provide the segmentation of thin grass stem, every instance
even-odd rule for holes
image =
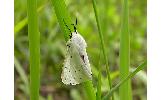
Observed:
[[[125,83],[128,81],[130,80],[128,79],[131,79],[133,77],[140,71],[147,67],[147,61],[145,61],[140,65],[132,72],[126,77],[121,80],[118,84],[109,91],[109,93],[108,93],[104,96],[102,100],[108,100],[112,95],[114,91],[115,91]]]
[[[123,5],[122,3],[123,8],[122,17],[121,34],[120,35],[120,79],[122,79],[128,75],[129,74],[130,58],[130,37],[128,23],[128,0],[123,0]],[[120,88],[119,91],[120,99],[123,100],[132,100],[131,85],[131,80],[129,80],[123,84]]]
[[[99,33],[98,31],[100,40],[101,43],[101,46],[104,58],[106,65],[106,70],[108,78],[109,85],[107,85],[111,88],[110,89],[112,88],[112,84],[110,76],[110,72],[108,64],[108,60],[106,54],[105,46],[104,45],[103,34],[101,28],[100,21],[98,15],[97,9],[96,2],[95,0],[92,0],[93,4],[93,6],[95,14],[97,25],[98,29]],[[112,97],[112,100],[115,98],[113,97]]]
[[[28,21],[28,33],[29,43],[30,59],[30,100],[39,100],[39,93],[40,77],[40,35],[38,27],[38,23],[37,8],[37,0],[27,0],[27,5]]]

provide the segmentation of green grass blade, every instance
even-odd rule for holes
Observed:
[[[37,0],[27,0],[27,5],[28,21],[28,33],[29,43],[30,59],[30,100],[39,100],[39,93],[40,77],[40,35],[38,27],[38,23],[37,8]]]
[[[25,18],[19,22],[17,22],[19,23],[15,25],[14,30],[14,36],[16,36],[19,31],[26,25],[27,25],[27,21],[28,23],[27,18],[28,17]]]
[[[56,15],[60,26],[62,31],[63,31],[66,42],[69,38],[69,35],[70,33],[68,29],[65,25],[66,22],[67,26],[71,29],[72,32],[73,28],[71,24],[73,24],[73,21],[72,23],[71,18],[67,10],[66,5],[64,1],[65,0],[51,0],[52,4],[54,8],[55,12]],[[65,24],[64,22],[65,20]]]
[[[120,79],[122,79],[128,75],[129,74],[130,58],[130,39],[129,41],[130,37],[129,39],[130,34],[129,36],[128,20],[128,0],[123,0],[123,6],[122,21],[121,31],[120,38]],[[129,80],[123,84],[120,88],[119,91],[120,99],[123,100],[132,100],[131,85],[131,80]]]
[[[26,17],[23,19],[15,25],[14,30],[14,38],[17,36],[18,32],[22,29],[27,25],[28,21],[27,17]],[[37,12],[43,11],[41,10],[47,5],[45,4],[41,6],[37,9]]]
[[[51,0],[52,4],[54,8],[55,12],[56,15],[61,29],[64,33],[64,37],[66,42],[69,38],[69,35],[70,33],[66,26],[65,25],[66,22],[66,25],[71,29],[72,32],[73,30],[73,28],[71,24],[73,24],[73,21],[72,23],[71,18],[66,7],[66,5],[64,1],[65,0]],[[88,93],[88,100],[95,100],[95,96],[96,98],[93,86],[92,81],[87,81],[89,82],[82,83],[82,87],[83,87],[86,93],[87,95]],[[64,20],[65,22],[65,23],[62,21]]]
[[[104,96],[102,100],[107,100],[111,97],[113,92],[117,90],[118,88],[122,86],[127,82],[133,77],[140,71],[147,67],[147,61],[145,61],[140,65],[132,72],[125,78],[122,79],[116,86],[111,89],[109,93],[106,93],[108,94]],[[127,99],[126,98],[126,100],[127,100]]]
[[[112,84],[111,81],[109,68],[108,64],[108,60],[106,54],[105,46],[104,45],[103,34],[101,28],[100,21],[98,15],[97,9],[96,2],[95,0],[92,0],[93,4],[93,6],[95,14],[97,25],[99,33],[99,34],[101,45],[102,50],[104,58],[106,65],[106,70],[108,78],[109,85],[110,89],[112,88]],[[113,98],[112,97],[112,99],[113,99]]]
[[[95,92],[93,86],[92,81],[88,81],[81,84],[82,88],[83,87],[85,94],[87,94],[87,100],[96,100],[96,97]]]

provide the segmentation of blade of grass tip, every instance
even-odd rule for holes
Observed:
[[[121,41],[120,39],[120,79],[124,79],[122,78],[125,77],[129,74],[130,58],[130,43],[128,23],[128,0],[123,0],[123,5],[122,20],[121,32],[120,37]],[[126,82],[120,87],[119,91],[120,99],[123,100],[132,100],[131,82],[131,80],[130,80]]]
[[[14,30],[14,37],[15,39],[19,31],[25,27],[27,25],[28,21],[27,17],[26,17],[23,19],[15,25]],[[48,4],[44,4],[40,6],[37,10],[37,12],[43,11],[41,10]]]
[[[40,35],[38,27],[38,23],[37,8],[37,0],[27,0],[27,7],[28,23],[28,33],[29,43],[30,59],[30,100],[39,100],[39,93],[40,77]]]
[[[58,20],[60,27],[64,34],[65,41],[68,41],[70,32],[69,31],[67,27],[66,28],[66,24],[69,28],[69,29],[73,30],[73,28],[71,24],[72,24],[71,18],[67,10],[66,4],[65,4],[64,0],[51,0],[52,5],[55,11],[56,16]],[[88,100],[95,100],[96,98],[93,86],[92,81],[88,81],[81,84],[81,85],[85,90],[85,91],[88,95]]]
[[[115,91],[120,87],[126,82],[133,77],[140,71],[147,67],[147,61],[145,61],[141,64],[132,72],[126,77],[121,80],[117,85],[110,90],[110,92],[105,95],[102,100],[107,100],[111,97],[113,92]]]
[[[108,60],[106,54],[105,50],[106,52],[104,44],[103,36],[101,28],[100,21],[98,17],[97,6],[96,5],[96,1],[94,0],[92,0],[93,4],[93,6],[95,14],[97,25],[99,33],[99,35],[101,43],[102,50],[104,58],[106,65],[106,70],[108,78],[109,86],[111,90],[112,86],[112,85],[111,81],[109,68],[108,64]],[[114,100],[114,98],[112,95],[112,100]]]

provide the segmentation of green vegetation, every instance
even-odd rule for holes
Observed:
[[[64,37],[66,41],[69,39],[69,35],[70,33],[66,26],[65,27],[65,23],[72,31],[73,29],[72,28],[72,24],[71,26],[72,22],[67,9],[65,4],[64,0],[51,0],[53,6],[58,20],[60,26],[63,33],[64,33]]]
[[[122,10],[122,20],[120,39],[120,80],[127,76],[129,74],[130,58],[130,39],[129,26],[128,28],[129,24],[128,19],[129,21],[128,11],[129,7],[128,9],[128,0],[121,0],[123,1],[122,8],[123,12]],[[120,87],[119,91],[120,99],[123,100],[132,100],[131,81],[129,80],[126,82],[121,86]]]
[[[124,85],[122,84],[124,84],[130,79],[137,73],[142,70],[147,66],[147,61],[145,61],[140,65],[132,72],[126,77],[119,82],[116,86],[111,89],[109,93],[108,92],[106,96],[104,96],[103,100],[106,100],[111,97],[112,93],[120,87]],[[128,99],[128,98],[127,97],[127,99]]]
[[[93,6],[95,14],[97,25],[98,29],[99,33],[98,31],[99,34],[101,45],[102,48],[101,48],[103,52],[104,59],[106,64],[106,69],[108,80],[108,84],[109,82],[108,88],[109,86],[111,90],[112,86],[112,82],[111,81],[109,68],[108,64],[108,60],[106,54],[105,50],[106,52],[104,44],[103,35],[101,28],[100,22],[97,9],[96,2],[95,0],[91,0],[93,1]],[[114,100],[114,97],[112,97],[112,100]],[[100,72],[99,71],[99,73],[100,73]],[[100,76],[99,75],[99,77],[100,77]]]
[[[30,100],[39,100],[39,93],[40,77],[40,36],[38,26],[37,8],[37,0],[29,0],[27,1],[27,5],[28,21],[28,32],[29,44],[30,60]]]
[[[15,23],[14,34],[15,38],[14,42],[15,48],[14,47],[15,59],[15,100],[37,100],[56,100],[60,99],[71,100],[107,100],[111,98],[114,100],[134,100],[138,99],[142,100],[146,100],[146,89],[147,85],[146,70],[147,64],[146,57],[147,59],[146,36],[146,7],[147,1],[143,0],[129,1],[125,0],[121,1],[113,0],[103,0],[102,2],[99,0],[50,0],[16,0],[14,8],[15,14]],[[71,30],[73,30],[73,26],[71,24],[75,23],[76,17],[78,20],[77,30],[85,39],[88,45],[87,50],[93,74],[93,80],[74,86],[70,86],[64,85],[61,81],[61,73],[64,60],[66,53],[66,42],[69,38],[69,31],[65,25],[63,19]]]
[[[70,17],[67,11],[66,6],[63,0],[51,0],[55,10],[57,18],[59,22],[59,24],[64,33],[64,37],[66,41],[67,41],[69,37],[69,33],[70,34],[68,29],[67,29],[66,25],[71,26],[72,22]],[[82,86],[85,90],[86,94],[88,94],[88,100],[95,100],[95,96],[93,95],[95,95],[93,87],[92,82],[88,81],[90,82],[86,82],[82,84]],[[72,28],[71,29],[72,31]]]

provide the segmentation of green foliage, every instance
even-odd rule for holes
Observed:
[[[112,93],[118,89],[120,87],[121,87],[127,82],[135,75],[137,75],[135,74],[142,70],[146,67],[147,67],[147,61],[145,61],[140,65],[132,72],[126,77],[121,80],[116,86],[111,89],[109,93],[108,92],[106,96],[104,96],[103,100],[106,100],[111,97]]]
[[[69,39],[69,35],[70,33],[67,27],[66,28],[66,24],[70,29],[71,31],[72,29],[71,25],[72,23],[72,22],[68,12],[67,11],[67,10],[64,0],[51,0],[53,7],[54,7],[57,18],[62,31],[64,32],[64,36],[66,41]]]
[[[122,9],[123,7],[122,18],[121,32],[120,37],[120,79],[122,79],[122,78],[127,76],[129,74],[130,58],[130,36],[129,29],[128,24],[129,26],[128,19],[128,0],[123,0],[123,5]],[[131,81],[129,80],[123,84],[120,88],[119,91],[120,99],[123,100],[132,100]]]
[[[64,2],[64,0],[51,0],[54,7],[57,18],[59,22],[60,27],[61,25],[61,31],[62,29],[64,33],[64,37],[66,41],[69,39],[69,31],[67,27],[66,28],[66,24],[67,26],[71,26],[72,22],[67,10],[66,6]],[[88,99],[91,100],[95,100],[95,95],[94,95],[95,93],[94,92],[93,85],[91,81],[87,81],[89,82],[82,83],[82,86],[85,90],[86,94],[88,94]]]
[[[15,56],[14,58],[14,62],[16,71],[19,73],[20,77],[24,84],[25,90],[26,91],[24,91],[27,96],[29,96],[29,84],[28,79],[25,72],[24,71],[17,58]]]
[[[112,87],[112,82],[111,81],[109,68],[108,64],[108,60],[106,54],[105,46],[104,45],[103,34],[101,28],[100,22],[97,10],[96,7],[97,9],[96,2],[95,0],[92,0],[93,4],[93,6],[95,14],[97,25],[98,29],[99,33],[98,31],[100,40],[103,53],[104,58],[106,65],[106,69],[109,85],[108,83],[108,88],[109,86],[111,90]],[[115,100],[113,98],[112,96],[112,100]]]
[[[39,93],[40,77],[40,35],[38,27],[38,23],[37,10],[37,0],[28,0],[27,3],[28,20],[28,33],[29,43],[30,59],[30,100],[39,100]]]
[[[98,78],[97,91],[96,96],[96,100],[101,100],[101,70],[99,70]]]
[[[28,21],[27,17],[24,18],[24,19],[19,22],[19,23],[15,25],[14,30],[14,37],[16,37],[17,33],[27,25]],[[43,5],[41,6],[37,9],[38,14],[45,6],[46,5]]]
[[[102,45],[100,40],[99,31],[96,26],[98,23],[96,22],[94,10],[93,5],[91,1],[83,0],[67,0],[64,3],[63,0],[38,0],[37,2],[38,10],[37,7],[39,29],[40,35],[40,77],[40,87],[39,96],[40,100],[48,100],[65,99],[90,100],[90,98],[95,99],[94,96],[98,100],[106,95],[110,95],[109,92],[113,93],[114,97],[114,100],[119,100],[120,96],[118,91],[119,85],[118,85],[123,79],[119,81],[119,77],[121,76],[119,68],[120,64],[119,60],[120,60],[119,54],[120,46],[120,38],[122,18],[121,16],[123,8],[121,2],[116,0],[103,0],[101,3],[99,0],[95,0],[97,4],[96,8],[98,12],[98,17],[100,24],[100,30],[103,36],[102,41],[104,41],[105,52],[107,59],[105,63],[104,55],[98,57],[99,53],[103,53]],[[60,77],[64,60],[66,53],[66,42],[68,38],[69,31],[62,21],[63,18],[69,27],[73,32],[73,28],[70,24],[74,23],[76,18],[78,19],[78,24],[77,29],[80,34],[84,37],[88,45],[87,50],[92,70],[93,76],[93,81],[88,84],[83,84],[75,86],[67,86],[62,83]],[[15,64],[15,100],[29,100],[29,90],[28,92],[26,83],[30,83],[30,61],[29,40],[31,44],[31,42],[28,38],[27,1],[21,0],[16,0],[14,3],[14,7],[15,15],[14,19],[15,23],[14,34],[15,38],[14,42]],[[129,11],[129,24],[130,46],[130,62],[129,66],[131,66],[130,71],[134,72],[135,67],[132,66],[137,66],[146,59],[147,55],[146,40],[147,35],[146,34],[146,8],[147,0],[137,0],[135,1],[131,0],[128,5]],[[134,79],[130,78],[132,83],[132,95],[133,99],[146,100],[147,81],[146,74],[146,69],[136,74]],[[107,75],[105,68],[106,67],[106,63],[108,63],[110,70],[110,75],[112,82],[112,88],[110,91]],[[33,41],[39,37],[34,38],[33,36]],[[130,74],[128,73],[124,78]],[[32,33],[33,35],[38,33]],[[94,91],[96,91],[96,96],[94,92]],[[57,12],[54,10],[57,9]],[[36,21],[32,21],[32,23]],[[120,86],[122,86],[123,82]],[[117,87],[117,89],[113,88]]]

